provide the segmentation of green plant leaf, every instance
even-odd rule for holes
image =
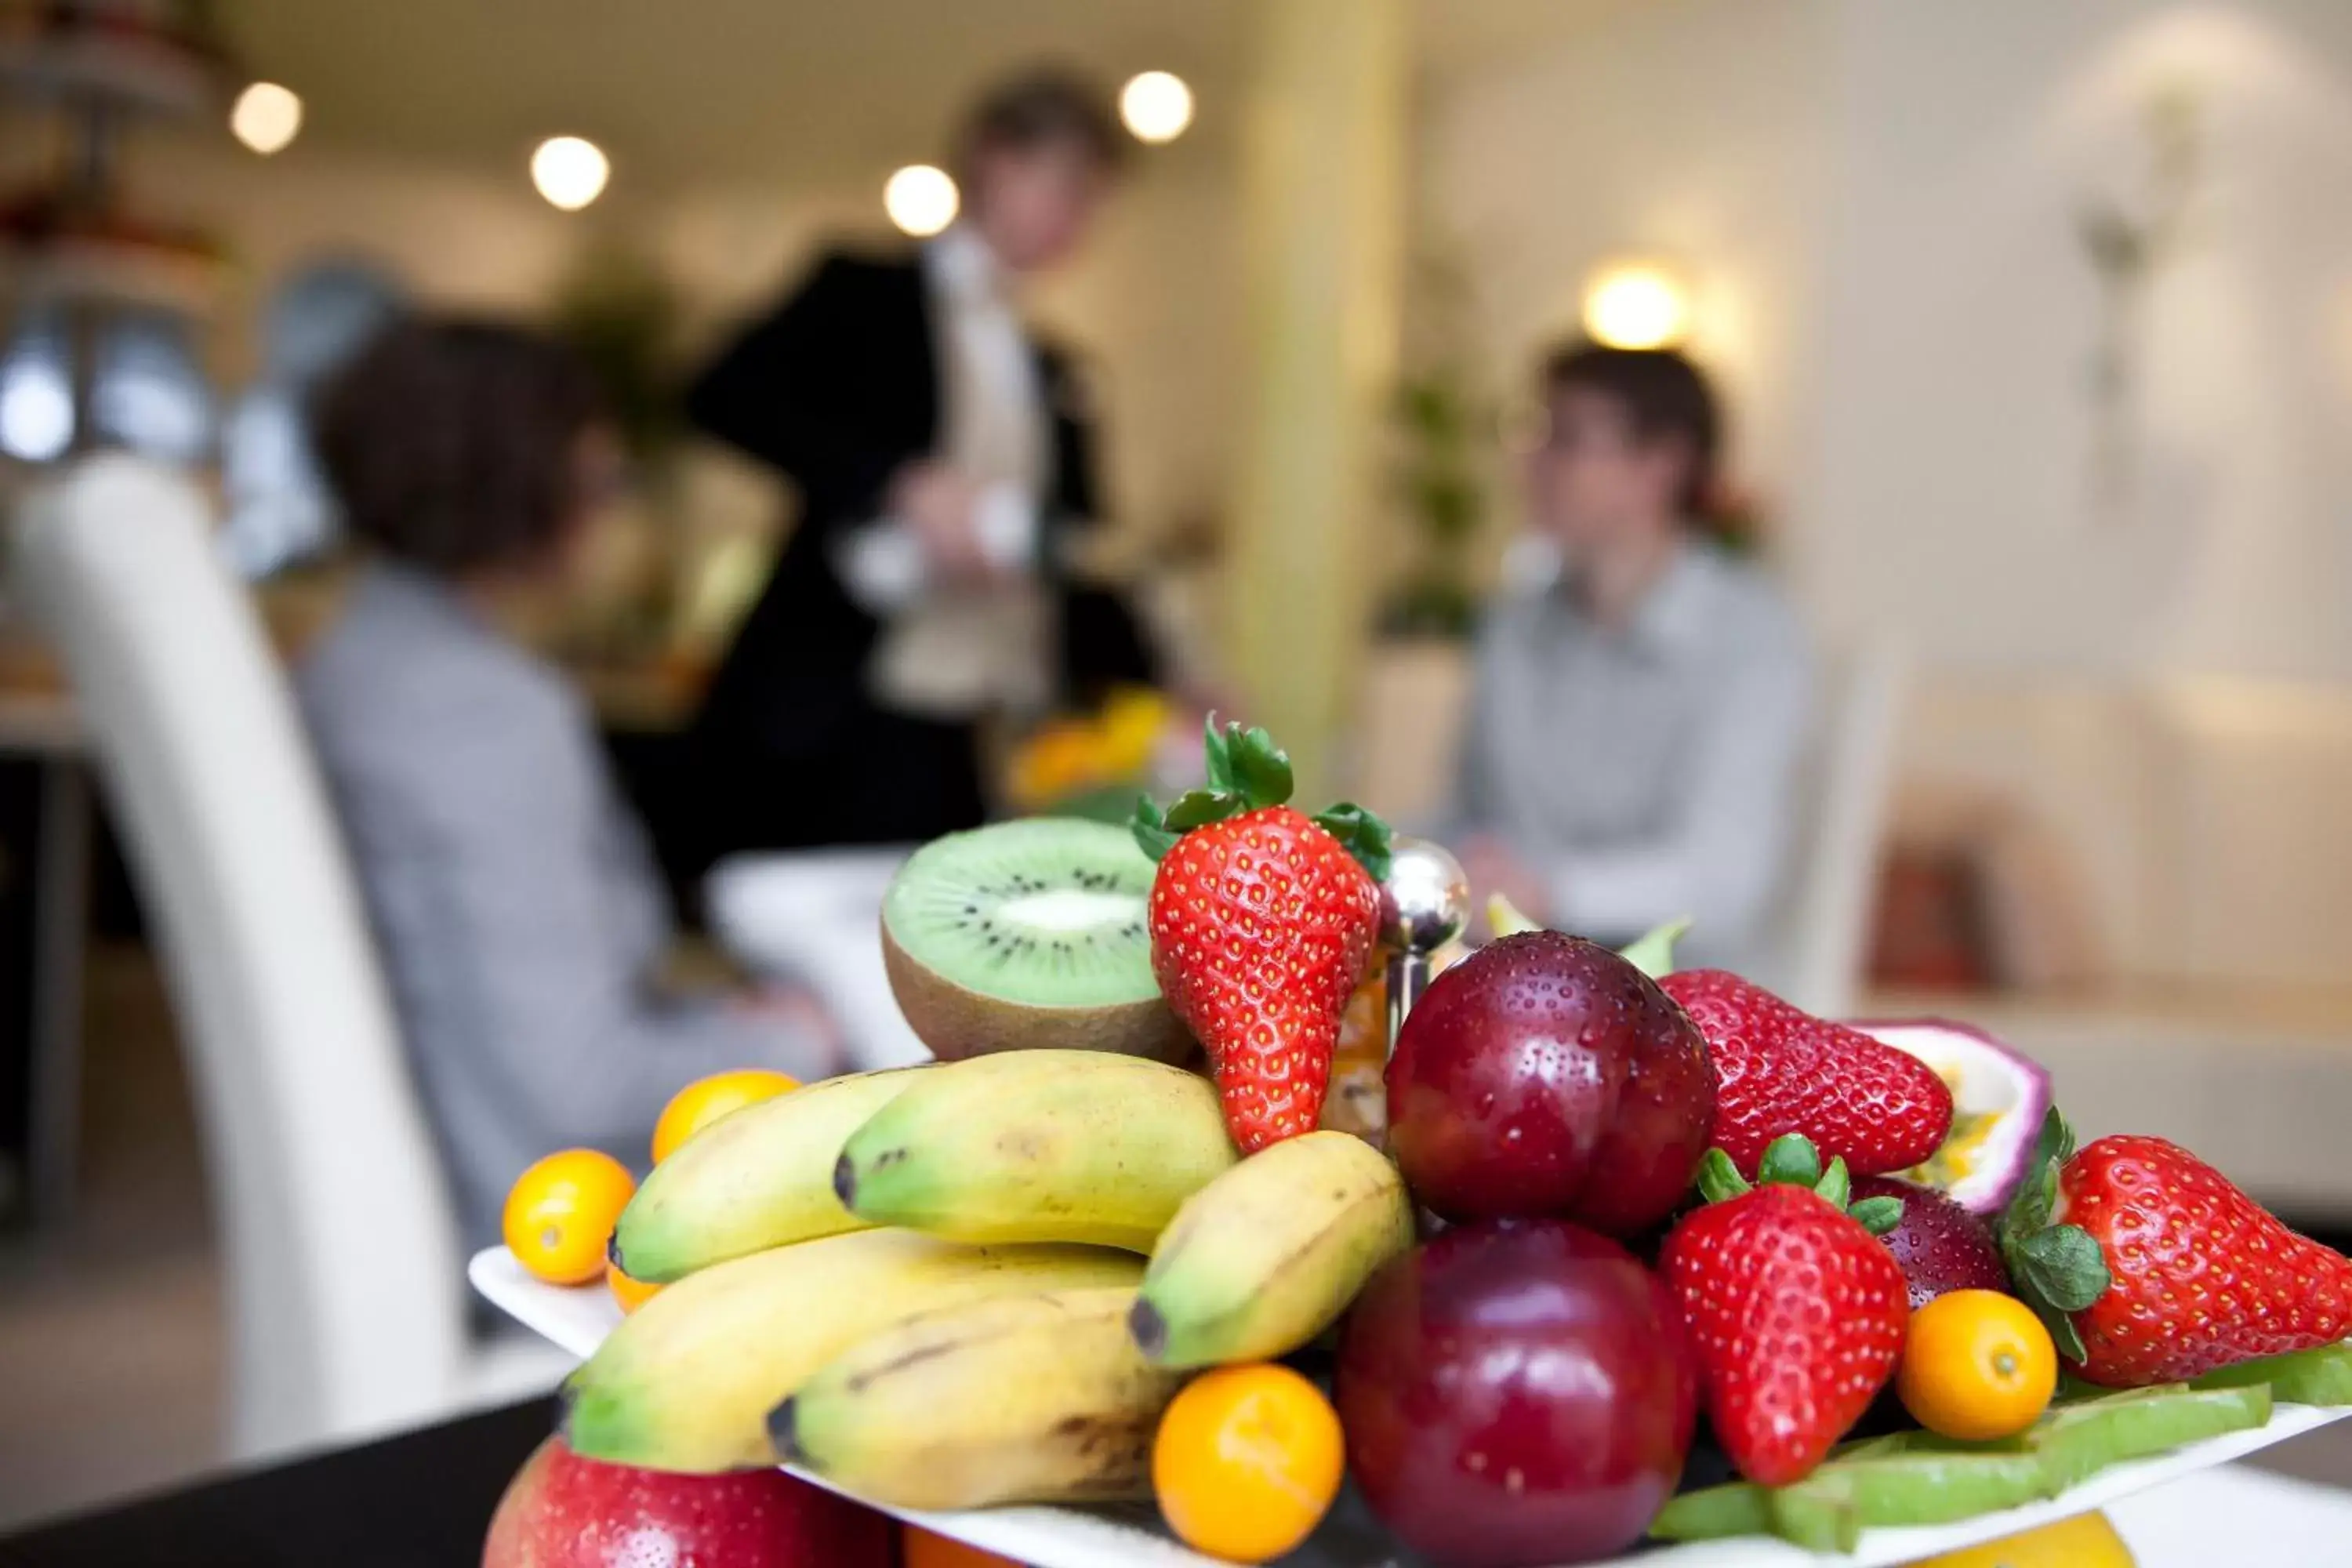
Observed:
[[[1168,829],[1160,808],[1149,795],[1139,796],[1130,827],[1139,847],[1154,862],[1160,860],[1174,846],[1179,835]]]
[[[1312,819],[1332,835],[1377,882],[1387,879],[1392,862],[1393,832],[1382,818],[1352,802],[1340,802]]]
[[[1229,791],[1193,790],[1183,795],[1167,809],[1165,826],[1178,836],[1234,815],[1239,802]]]
[[[2032,1274],[2037,1294],[2053,1308],[2069,1312],[2087,1309],[2108,1290],[2113,1279],[2097,1242],[2082,1227],[2061,1224],[2022,1239],[2015,1251]]]
[[[1818,1153],[1809,1140],[1800,1133],[1788,1133],[1770,1141],[1759,1160],[1758,1184],[1790,1184],[1811,1188],[1821,1180],[1822,1173]]]
[[[1696,1174],[1696,1184],[1706,1202],[1717,1203],[1750,1192],[1751,1186],[1739,1173],[1727,1154],[1719,1148],[1708,1149],[1702,1158]]]
[[[1213,711],[1205,721],[1204,750],[1207,789],[1215,792],[1230,792],[1234,787],[1234,781],[1229,735],[1238,735],[1241,727],[1237,724],[1221,728]]]
[[[1841,1156],[1833,1158],[1813,1188],[1817,1194],[1842,1211],[1846,1209],[1851,1194],[1851,1176],[1846,1163]]]
[[[1229,731],[1226,750],[1230,786],[1250,810],[1287,803],[1296,786],[1292,767],[1286,753],[1274,742],[1269,733],[1260,726],[1244,730],[1236,724]]]
[[[1620,955],[1654,981],[1674,971],[1673,950],[1675,942],[1689,931],[1695,922],[1688,917],[1680,917],[1656,927],[1620,951]]]
[[[1885,1236],[1901,1223],[1903,1209],[1902,1199],[1883,1195],[1863,1199],[1853,1205],[1849,1214],[1873,1236]]]

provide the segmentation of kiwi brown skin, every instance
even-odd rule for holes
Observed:
[[[1039,1006],[971,991],[919,962],[898,944],[885,921],[880,932],[887,973],[900,1010],[918,1037],[941,1060],[955,1060],[1003,1050],[1049,1048],[1092,1050],[1142,1057],[1178,1066],[1190,1065],[1197,1048],[1193,1038],[1158,994],[1132,1002],[1096,1006]]]

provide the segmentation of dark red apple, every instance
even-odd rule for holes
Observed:
[[[551,1436],[534,1452],[510,1482],[495,1512],[484,1547],[483,1568],[891,1568],[894,1525],[886,1516],[771,1468],[712,1476],[673,1474],[587,1460],[575,1455],[560,1436]]]
[[[1476,1223],[1450,1229],[1385,1267],[1357,1299],[1344,1325],[1334,1389],[1351,1473],[1370,1507],[1406,1544],[1441,1568],[1520,1568],[1609,1557],[1636,1542],[1676,1487],[1695,1425],[1697,1375],[1679,1315],[1662,1283],[1613,1241],[1564,1222],[1539,1220]]]
[[[1904,1213],[1896,1226],[1881,1237],[1906,1277],[1910,1308],[1915,1310],[1943,1293],[1971,1288],[2010,1292],[2011,1281],[1988,1223],[1940,1192],[1891,1177],[1873,1176],[1853,1179],[1851,1194],[1853,1201],[1883,1195],[1901,1200]]]
[[[1596,942],[1538,930],[1496,941],[1436,978],[1402,1026],[1386,1073],[1389,1147],[1420,1203],[1449,1220],[1543,1215],[1570,1218],[1610,1236],[1630,1237],[1661,1221],[1681,1201],[1706,1147],[1716,1089],[1703,1038],[1687,1016],[1634,965]]]

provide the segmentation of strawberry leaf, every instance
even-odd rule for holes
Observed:
[[[1813,1188],[1815,1194],[1841,1210],[1846,1209],[1851,1194],[1851,1179],[1847,1165],[1842,1156],[1834,1157]]]
[[[2103,1295],[2113,1282],[2100,1247],[2088,1232],[2078,1226],[2061,1224],[2022,1239],[2015,1250],[2012,1267],[2023,1269],[2036,1296],[2057,1310],[2072,1312],[2087,1309]]]
[[[1822,1176],[1819,1156],[1811,1142],[1800,1133],[1789,1133],[1770,1141],[1759,1160],[1758,1184],[1790,1184],[1811,1188]]]
[[[1180,835],[1168,829],[1159,805],[1147,795],[1139,797],[1136,810],[1129,826],[1139,846],[1153,862],[1160,861],[1174,846]]]
[[[1342,801],[1312,818],[1328,832],[1364,868],[1376,882],[1385,881],[1391,869],[1393,833],[1383,819],[1354,803]]]
[[[1902,1199],[1883,1195],[1864,1199],[1854,1204],[1848,1213],[1873,1236],[1883,1237],[1900,1224],[1903,1213]]]
[[[1651,979],[1657,980],[1674,971],[1673,950],[1675,942],[1689,931],[1695,922],[1688,917],[1680,917],[1654,928],[1619,951],[1620,955]]]
[[[1245,731],[1236,724],[1228,729],[1227,748],[1230,786],[1251,810],[1287,803],[1296,785],[1288,754],[1276,745],[1266,730],[1255,726]]]
[[[1223,792],[1232,790],[1234,782],[1227,730],[1220,727],[1213,711],[1205,720],[1204,746],[1207,787],[1213,791]],[[1230,726],[1231,732],[1238,733],[1240,726]]]
[[[1235,795],[1224,791],[1193,790],[1182,795],[1169,807],[1165,819],[1166,827],[1178,836],[1224,818],[1233,815],[1239,803]]]
[[[1720,1148],[1711,1148],[1702,1158],[1696,1174],[1696,1184],[1706,1203],[1719,1203],[1752,1191],[1750,1185],[1739,1173],[1727,1154]]]

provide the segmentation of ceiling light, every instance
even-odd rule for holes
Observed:
[[[887,181],[882,200],[890,221],[904,233],[919,237],[939,234],[953,221],[960,208],[960,195],[953,179],[942,170],[928,164],[913,164],[897,170]]]
[[[1621,263],[1598,271],[1587,286],[1582,316],[1587,331],[1599,343],[1612,348],[1646,350],[1674,347],[1688,336],[1691,314],[1688,294],[1681,280],[1665,268],[1650,262]]]
[[[531,158],[530,170],[535,187],[548,202],[563,211],[577,211],[595,201],[606,185],[611,168],[605,154],[593,143],[580,137],[566,135],[549,138],[539,144]]]
[[[1194,115],[1193,92],[1181,78],[1166,71],[1152,70],[1138,74],[1126,83],[1119,95],[1119,111],[1126,127],[1140,141],[1154,144],[1172,142],[1188,128]]]
[[[303,121],[303,100],[289,89],[273,82],[257,81],[247,86],[236,99],[230,113],[230,127],[235,137],[248,149],[264,155],[275,154],[295,141]]]

